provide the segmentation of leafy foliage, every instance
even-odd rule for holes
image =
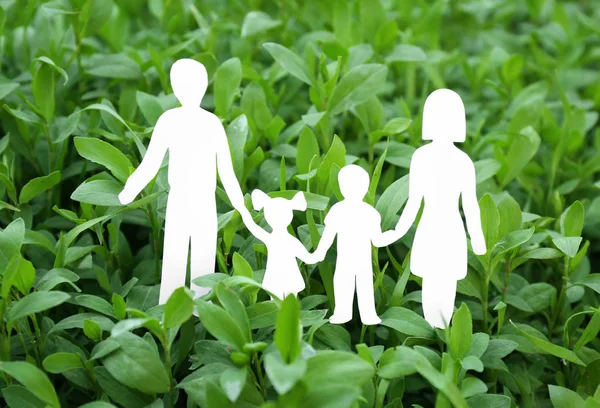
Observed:
[[[144,0],[0,0],[0,129],[0,295],[0,405],[11,407],[276,407],[427,407],[600,406],[600,274],[590,266],[598,258],[600,230],[599,82],[600,12],[597,2],[537,0],[526,1],[260,0],[238,1]],[[295,217],[292,230],[309,250],[317,245],[325,213],[341,197],[335,176],[342,166],[355,162],[369,171],[372,180],[367,199],[381,213],[383,229],[393,228],[408,195],[407,173],[412,153],[422,144],[420,132],[424,98],[435,89],[448,86],[461,94],[467,108],[468,136],[461,148],[475,160],[482,221],[488,253],[479,257],[470,252],[468,276],[458,283],[457,308],[450,329],[434,331],[422,317],[420,282],[408,269],[413,229],[398,243],[374,253],[376,301],[382,324],[376,327],[361,326],[357,319],[341,327],[327,322],[333,303],[334,253],[317,266],[301,266],[307,287],[298,298],[272,299],[260,287],[267,251],[248,233],[218,186],[218,272],[197,282],[213,290],[197,301],[187,289],[178,289],[164,306],[157,306],[167,185],[166,165],[136,201],[121,207],[116,195],[143,155],[159,114],[178,105],[169,85],[169,66],[179,57],[193,57],[205,65],[211,82],[202,106],[217,113],[227,130],[236,175],[245,194],[256,188],[287,197],[304,190],[309,210]]]

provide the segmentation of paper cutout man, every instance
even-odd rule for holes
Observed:
[[[217,235],[216,187],[217,169],[222,183],[234,208],[244,215],[250,212],[245,208],[242,192],[234,172],[227,138],[223,127],[217,116],[200,108],[200,104],[208,85],[207,71],[202,64],[192,59],[180,59],[173,64],[170,74],[173,91],[182,106],[164,112],[157,121],[147,152],[140,165],[128,179],[119,197],[122,204],[129,204],[156,175],[168,150],[169,154],[168,180],[170,188],[166,211],[164,247],[159,304],[164,304],[175,289],[185,285],[188,257],[191,243],[191,281],[198,277],[215,271]],[[197,298],[210,290],[191,284]]]
[[[296,258],[310,264],[317,262],[315,257],[307,251],[301,242],[289,233],[287,229],[293,218],[293,210],[305,211],[307,207],[306,200],[302,192],[297,193],[292,200],[281,198],[271,198],[260,190],[253,190],[252,195],[253,208],[258,211],[264,208],[264,217],[272,229],[271,234],[258,226],[247,213],[244,220],[245,224],[252,234],[266,245],[268,253],[266,268],[262,284],[263,288],[276,296],[280,299],[284,299],[289,294],[296,295],[305,288],[305,282],[298,266]]]
[[[443,328],[449,325],[454,309],[457,281],[463,279],[467,272],[467,240],[464,226],[458,207],[459,197],[462,197],[462,205],[473,250],[478,255],[486,254],[486,247],[480,219],[480,211],[476,195],[476,177],[474,164],[467,154],[457,148],[453,142],[464,142],[466,134],[466,122],[464,105],[459,95],[448,89],[439,89],[430,94],[424,105],[422,133],[423,140],[433,140],[430,144],[423,146],[416,150],[411,159],[409,181],[409,198],[396,227],[397,237],[403,236],[414,222],[421,206],[421,201],[425,201],[424,209],[417,228],[411,253],[410,266],[412,274],[422,277],[422,302],[425,319],[434,327]]]
[[[339,186],[344,199],[332,206],[324,221],[325,228],[317,249],[314,254],[318,260],[322,260],[337,235],[337,259],[333,282],[334,286],[335,310],[329,321],[335,324],[347,323],[352,317],[352,308],[355,289],[357,293],[359,311],[362,323],[368,325],[379,324],[381,320],[376,313],[374,297],[372,257],[372,244],[377,247],[387,246],[397,238],[394,230],[384,233],[380,230],[381,217],[378,211],[363,200],[368,191],[369,185],[369,175],[364,169],[355,165],[350,165],[342,168],[338,175]]]

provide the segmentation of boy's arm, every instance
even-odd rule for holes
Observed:
[[[313,252],[312,256],[319,262],[323,260],[327,251],[332,245],[336,235],[336,231],[330,226],[329,227],[326,225],[322,236],[319,242],[317,249]]]
[[[126,205],[132,202],[135,198],[157,174],[161,166],[164,157],[168,149],[168,132],[169,120],[165,111],[159,118],[153,131],[147,151],[138,167],[129,177],[125,184],[124,188],[118,197],[122,205]]]
[[[390,230],[382,233],[381,226],[381,217],[377,210],[373,209],[374,214],[371,235],[371,241],[374,246],[378,248],[387,246],[399,239],[401,236],[394,230]]]

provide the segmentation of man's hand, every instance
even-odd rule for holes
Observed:
[[[485,241],[484,239],[471,239],[471,244],[473,251],[476,255],[482,255],[486,254],[487,251]]]
[[[119,200],[122,205],[127,205],[134,201],[134,200],[137,195],[138,194],[135,194],[125,187],[122,191],[118,196]]]

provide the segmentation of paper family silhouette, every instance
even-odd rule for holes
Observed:
[[[371,248],[386,246],[401,238],[414,222],[423,202],[424,206],[412,247],[410,266],[412,274],[422,277],[422,302],[425,319],[434,327],[445,328],[453,315],[457,281],[465,277],[467,269],[467,239],[458,204],[460,197],[473,250],[476,254],[485,254],[486,250],[476,193],[475,170],[472,160],[453,143],[465,141],[466,121],[463,102],[458,94],[448,89],[439,89],[430,94],[425,103],[423,115],[423,139],[433,141],[416,150],[410,164],[408,201],[395,229],[382,233],[380,214],[370,205],[363,201],[369,187],[369,174],[358,165],[347,165],[340,170],[338,180],[343,199],[332,206],[325,218],[323,234],[316,250],[311,255],[299,240],[287,232],[295,211],[305,211],[307,206],[304,195],[298,192],[291,200],[270,197],[259,189],[251,193],[254,210],[263,211],[271,233],[257,225],[244,203],[243,194],[234,173],[227,137],[218,117],[199,107],[208,85],[207,72],[202,64],[192,59],[180,59],[173,64],[170,74],[173,91],[182,106],[164,112],[158,120],[146,153],[140,165],[128,179],[119,197],[122,204],[129,204],[157,174],[168,151],[169,155],[168,178],[170,188],[166,213],[163,260],[159,303],[164,304],[176,288],[185,286],[188,258],[191,251],[190,280],[214,272],[217,240],[216,182],[218,174],[232,205],[240,214],[248,230],[267,247],[268,256],[262,288],[281,299],[290,294],[296,295],[306,287],[296,259],[309,264],[323,261],[327,251],[337,237],[337,257],[333,281],[335,306],[330,322],[340,324],[351,320],[354,295],[356,290],[361,321],[369,325],[381,323],[375,308]],[[198,298],[209,291],[192,283],[192,289]]]

